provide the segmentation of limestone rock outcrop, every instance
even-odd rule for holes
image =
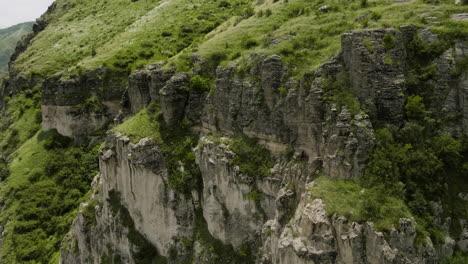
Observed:
[[[100,263],[102,255],[118,255],[124,263],[137,263],[138,245],[134,245],[128,235],[137,232],[162,256],[170,263],[181,263],[180,256],[188,257],[194,263],[211,263],[215,254],[200,238],[199,222],[206,222],[207,236],[243,254],[246,247],[255,252],[255,263],[292,263],[305,264],[328,263],[437,263],[441,258],[452,255],[456,245],[465,252],[467,243],[466,220],[460,237],[446,237],[445,242],[434,245],[429,237],[420,244],[416,243],[416,221],[405,217],[389,232],[378,232],[371,222],[352,223],[344,216],[327,214],[325,202],[315,198],[310,188],[319,173],[338,179],[356,179],[362,175],[375,141],[373,122],[385,121],[397,126],[404,121],[406,99],[412,89],[409,83],[410,53],[409,45],[416,38],[437,41],[432,33],[413,27],[403,27],[399,30],[389,29],[345,33],[342,38],[342,53],[298,81],[287,75],[288,65],[277,55],[256,54],[252,59],[253,63],[246,74],[238,74],[236,63],[216,69],[215,86],[209,93],[190,90],[190,74],[161,69],[161,65],[152,65],[131,75],[127,87],[116,87],[116,93],[99,93],[91,75],[86,82],[52,81],[43,95],[45,119],[43,125],[72,136],[86,134],[99,127],[118,110],[135,114],[152,103],[159,104],[165,124],[176,125],[182,121],[191,124],[192,131],[200,136],[198,145],[194,150],[196,164],[201,172],[200,185],[189,194],[181,194],[170,188],[166,157],[154,141],[146,138],[134,144],[124,135],[110,133],[105,146],[100,153],[100,177],[89,203],[83,205],[63,245],[61,263]],[[438,100],[427,108],[443,116],[448,123],[449,133],[460,135],[467,133],[468,75],[464,72],[453,74],[455,63],[465,55],[466,43],[459,42],[431,61],[441,78],[430,84]],[[239,133],[255,138],[275,156],[276,161],[267,178],[244,174],[234,162],[235,154],[230,147],[230,141]],[[81,119],[70,120],[53,111],[59,107],[70,107],[57,112],[72,112],[91,96],[79,92],[84,83],[101,101],[117,103],[126,90],[124,104],[106,112],[110,114],[83,132],[72,125]],[[338,83],[351,94],[359,109],[330,98],[330,82]],[[90,205],[95,206],[92,224],[88,220]],[[120,203],[115,204],[116,192]],[[89,120],[91,115],[82,115]],[[116,213],[116,205],[121,211]]]

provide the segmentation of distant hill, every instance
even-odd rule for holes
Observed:
[[[8,64],[10,57],[14,51],[17,43],[21,38],[23,36],[31,31],[32,29],[33,22],[26,22],[20,24],[3,29],[0,29],[0,75],[6,72],[8,67]]]

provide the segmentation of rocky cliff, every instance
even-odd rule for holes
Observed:
[[[393,29],[346,33],[342,38],[342,53],[299,82],[284,77],[287,67],[279,56],[258,56],[247,77],[238,75],[234,64],[217,70],[215,86],[209,94],[188,90],[191,78],[185,73],[163,72],[157,64],[131,75],[127,92],[130,112],[136,113],[149,104],[160,104],[162,119],[168,124],[175,125],[185,119],[192,121],[194,133],[202,135],[194,151],[203,184],[186,195],[175,193],[169,186],[167,163],[157,144],[146,138],[135,144],[120,134],[110,133],[100,155],[101,172],[97,179],[93,199],[98,200],[84,205],[64,243],[62,263],[99,263],[102,254],[118,256],[126,263],[139,263],[135,255],[142,249],[133,244],[127,226],[117,218],[109,194],[116,192],[133,228],[153,246],[155,251],[171,263],[189,259],[195,263],[216,263],[216,257],[206,257],[206,242],[197,234],[196,217],[203,217],[210,236],[224,244],[231,245],[241,255],[248,248],[252,255],[251,262],[264,263],[436,263],[441,259],[452,254],[456,244],[464,245],[464,236],[448,238],[441,244],[436,245],[426,236],[423,243],[416,243],[416,223],[414,219],[402,218],[388,231],[378,232],[371,222],[360,223],[351,221],[344,215],[328,215],[324,201],[316,197],[311,189],[318,174],[324,174],[331,178],[354,179],[362,175],[375,141],[372,122],[383,121],[398,124],[403,122],[408,86],[406,73],[411,69],[407,47],[415,39],[436,37],[414,27],[404,27],[398,31]],[[238,132],[257,139],[277,158],[267,177],[246,174],[235,162],[236,154],[231,145]],[[439,79],[434,90],[447,89],[444,98],[438,97],[439,103],[432,106],[455,125],[449,129],[454,133],[467,134],[464,124],[465,74],[455,78]],[[355,112],[350,105],[330,98],[331,81],[341,77],[347,72],[350,87],[337,87],[351,90],[364,110]],[[462,52],[464,44],[460,43],[435,59],[439,75],[451,69]],[[389,35],[395,38],[394,45],[388,49],[383,48],[384,38]],[[85,218],[87,206],[95,206],[89,220]],[[280,95],[277,88],[288,86],[288,95]],[[449,109],[461,113],[455,117]],[[367,41],[375,47],[369,51]],[[291,157],[282,156],[288,152],[292,153]],[[384,62],[385,58],[390,58],[392,63]],[[90,220],[94,226],[85,227]]]
[[[340,5],[311,1],[200,1],[96,1],[92,3],[57,0],[37,22],[32,33],[20,43],[11,61],[10,76],[1,88],[0,148],[1,208],[0,261],[7,263],[60,263],[64,264],[115,263],[282,263],[313,264],[324,263],[462,263],[467,259],[468,245],[467,177],[468,173],[468,87],[466,23],[448,16],[467,7],[417,2],[398,5],[378,2]],[[68,34],[74,28],[79,34]]]

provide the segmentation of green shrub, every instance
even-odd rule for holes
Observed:
[[[211,87],[211,84],[209,79],[201,77],[200,75],[194,75],[190,80],[190,89],[199,92],[206,92],[210,91]]]
[[[256,201],[261,200],[262,196],[263,198],[263,193],[262,193],[258,191],[254,190],[255,191],[250,192],[246,197],[247,200],[251,200]]]
[[[468,253],[456,252],[455,253],[452,257],[449,257],[445,259],[440,263],[442,264],[464,264],[468,263]]]
[[[258,144],[256,139],[243,136],[238,136],[233,139],[230,145],[232,151],[236,154],[232,160],[234,164],[239,166],[241,172],[248,175],[252,177],[267,177],[271,175],[270,169],[275,165],[275,161],[270,152],[266,149]]]
[[[254,47],[258,45],[258,42],[255,40],[251,38],[247,37],[242,39],[241,44],[242,48],[247,49],[249,49]]]
[[[423,102],[423,98],[419,96],[415,95],[413,95],[408,97],[408,100],[405,106],[406,112],[407,117],[409,118],[418,120],[423,119],[426,114],[426,111],[425,106]]]
[[[18,263],[26,263],[32,259],[38,263],[47,263],[57,251],[64,236],[69,230],[72,221],[75,215],[75,210],[87,192],[92,178],[96,175],[98,168],[96,149],[81,148],[70,143],[51,144],[54,146],[47,149],[44,146],[50,138],[57,138],[57,133],[52,132],[42,133],[35,136],[34,140],[38,140],[37,144],[26,143],[26,146],[18,150],[21,160],[18,157],[17,163],[10,165],[11,173],[2,195],[2,199],[9,202],[2,209],[1,215],[2,219],[7,219],[5,213],[13,217],[8,220],[8,233],[3,239],[3,247],[6,251],[1,252],[2,262],[6,261],[11,264],[13,259]],[[21,181],[20,177],[24,177],[26,181]]]
[[[396,37],[393,35],[388,33],[384,35],[383,40],[383,46],[385,50],[389,50],[393,48],[395,46],[396,42]]]
[[[282,87],[278,88],[278,90],[280,94],[282,97],[286,97],[288,94],[288,89],[284,88],[285,87]]]
[[[88,230],[89,230],[95,226],[97,222],[96,221],[96,210],[95,208],[98,204],[98,200],[99,199],[95,198],[94,199],[90,201],[86,207],[84,207],[83,212],[83,216],[85,220],[85,225]]]
[[[323,98],[326,102],[331,102],[336,103],[340,111],[344,105],[352,114],[356,114],[360,112],[360,102],[356,99],[353,88],[351,86],[351,82],[349,78],[349,74],[343,70],[337,74],[335,78],[329,77],[324,81],[323,85],[325,89],[325,94]]]
[[[209,55],[207,58],[207,62],[209,69],[215,70],[218,66],[223,60],[227,59],[227,55],[226,52],[218,51],[219,52],[214,52],[210,54]]]
[[[255,13],[254,8],[250,6],[249,6],[245,8],[244,8],[242,12],[242,16],[245,20],[246,19],[254,15]]]
[[[48,150],[57,149],[63,149],[67,147],[72,143],[72,139],[68,137],[60,135],[56,129],[54,129],[49,132],[52,135],[44,141],[44,148]]]
[[[370,14],[370,18],[375,21],[377,21],[381,19],[382,15],[380,12],[376,11],[372,11]]]

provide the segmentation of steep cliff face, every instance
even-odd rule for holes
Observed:
[[[195,263],[214,263],[217,258],[207,252],[206,242],[201,237],[196,223],[202,216],[210,237],[232,246],[241,255],[247,249],[254,252],[250,261],[261,263],[437,263],[440,259],[452,255],[457,242],[463,251],[464,236],[450,238],[447,231],[445,242],[435,245],[429,237],[423,237],[423,242],[417,242],[416,219],[402,218],[389,230],[379,231],[372,222],[354,222],[343,215],[327,213],[327,204],[314,193],[313,188],[318,174],[324,174],[331,178],[348,179],[356,178],[363,174],[369,154],[375,143],[372,120],[400,124],[404,121],[407,96],[411,91],[407,72],[411,70],[408,45],[417,38],[423,38],[425,33],[412,26],[398,31],[392,29],[349,33],[342,36],[342,53],[299,82],[286,78],[286,66],[278,55],[267,57],[260,55],[247,74],[256,78],[241,76],[236,71],[238,64],[218,69],[215,86],[210,93],[190,90],[190,77],[185,73],[168,72],[155,65],[131,75],[127,95],[129,111],[135,113],[150,104],[160,104],[162,119],[166,124],[174,126],[183,120],[191,120],[198,116],[202,120],[193,122],[193,129],[202,135],[194,151],[197,165],[200,170],[202,185],[185,195],[178,194],[169,186],[167,162],[155,143],[145,138],[135,145],[123,135],[109,134],[106,147],[101,150],[101,173],[98,190],[94,197],[99,202],[90,220],[85,220],[83,208],[65,241],[61,259],[62,263],[99,263],[99,256],[114,254],[131,263],[138,263],[135,253],[139,250],[132,244],[127,225],[120,223],[112,209],[112,192],[118,193],[121,204],[127,211],[133,227],[170,263],[189,259]],[[233,140],[239,132],[257,139],[277,157],[275,165],[269,169],[268,176],[245,173],[236,161]],[[454,124],[451,133],[464,133],[464,114],[454,116],[452,111],[464,113],[465,74],[461,74],[434,84],[434,93],[444,88],[453,92],[432,107],[446,110],[439,113]],[[456,66],[446,62],[456,60],[462,44],[458,44],[434,60],[437,66],[437,74],[444,75]],[[349,101],[341,101],[329,93],[338,93],[351,90],[351,98],[360,104],[365,111],[357,111]],[[95,227],[85,229],[86,221],[96,221]],[[280,87],[287,87],[287,94],[279,94]],[[392,38],[392,44],[387,46],[385,38]],[[201,99],[202,106],[194,107]],[[289,157],[281,155],[291,152]]]
[[[81,139],[99,130],[104,129],[119,113],[122,95],[125,87],[119,78],[111,78],[105,69],[99,68],[95,70],[69,79],[65,78],[61,75],[45,80],[43,85],[42,96],[42,122],[44,130],[56,129],[63,135],[77,139]]]
[[[111,263],[302,263],[437,263],[453,255],[466,260],[468,241],[466,176],[468,151],[468,80],[464,23],[456,23],[447,14],[463,11],[465,7],[414,2],[398,6],[385,2],[342,3],[325,6],[320,1],[206,1],[194,0],[154,1],[102,0],[90,2],[58,0],[35,25],[34,32],[19,45],[12,60],[10,75],[0,91],[1,100],[0,141],[0,179],[7,179],[0,196],[5,201],[0,212],[0,223],[5,228],[0,239],[0,261],[16,263],[31,261],[68,264]],[[99,173],[93,180],[90,197],[84,195],[95,169],[88,152],[91,145],[103,142],[99,151]],[[59,248],[58,242],[68,230],[76,204],[85,200]],[[419,26],[390,27],[408,21]],[[43,128],[24,129],[33,122]],[[46,203],[53,204],[51,211],[43,211]],[[80,169],[78,173],[67,167],[72,165]],[[427,26],[425,20],[439,20]],[[68,34],[74,28],[80,34]]]
[[[82,205],[79,215],[73,224],[72,230],[64,241],[65,248],[62,253],[62,263],[101,263],[105,257],[118,258],[127,263],[139,263],[145,259],[155,258],[159,256],[169,256],[171,248],[175,247],[182,238],[189,238],[193,237],[194,204],[192,199],[181,196],[167,186],[167,171],[165,161],[161,152],[150,139],[143,139],[137,144],[132,144],[128,138],[122,135],[109,135],[106,145],[100,152],[100,163],[101,173],[94,179],[94,192],[90,203]],[[179,245],[183,252],[184,246]]]
[[[262,249],[263,255],[260,263],[438,263],[436,253],[431,244],[417,248],[414,244],[416,233],[415,224],[409,219],[400,219],[400,225],[390,231],[390,238],[385,238],[383,233],[375,231],[371,222],[361,224],[350,222],[343,216],[336,216],[329,217],[325,210],[323,201],[319,199],[314,199],[312,193],[307,189],[315,182],[311,182],[306,186],[306,190],[303,194],[294,215],[287,226],[282,225],[275,219],[269,221],[263,226],[262,235],[264,245]]]

